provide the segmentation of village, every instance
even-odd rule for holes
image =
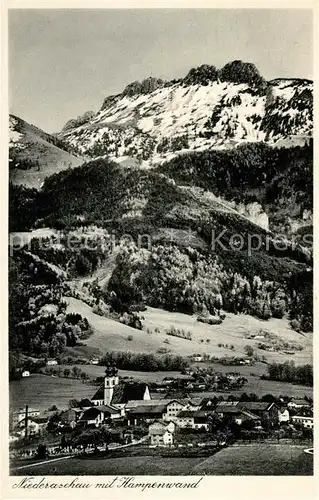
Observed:
[[[168,377],[160,384],[148,384],[133,380],[127,381],[119,377],[117,368],[111,365],[106,367],[105,375],[100,386],[90,398],[80,400],[70,399],[68,409],[58,410],[55,406],[44,412],[28,405],[10,414],[10,457],[15,462],[30,459],[38,459],[67,455],[108,454],[118,449],[127,454],[141,446],[148,447],[150,453],[165,449],[180,453],[202,454],[205,450],[207,457],[222,448],[238,441],[245,442],[274,440],[278,442],[306,442],[312,446],[313,432],[313,408],[311,399],[280,398],[269,395],[259,398],[255,395],[243,394],[239,399],[230,394],[227,399],[221,396],[217,392],[210,397],[192,397],[192,390],[201,385],[200,379],[191,377],[178,381]],[[245,380],[231,373],[224,377],[224,384],[243,384]],[[216,390],[219,382],[215,375],[214,386]]]

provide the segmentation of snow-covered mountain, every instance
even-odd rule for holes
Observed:
[[[84,119],[71,120],[58,136],[67,143],[78,148],[83,154],[93,157],[107,155],[114,158],[135,157],[148,163],[157,162],[188,150],[220,149],[233,147],[244,142],[264,142],[279,146],[305,143],[313,133],[313,81],[297,79],[278,79],[265,83],[262,88],[253,84],[223,81],[219,78],[198,83],[186,78],[178,81],[166,82],[151,78],[141,83],[137,82],[131,84],[119,95],[107,97],[98,113],[88,113]]]

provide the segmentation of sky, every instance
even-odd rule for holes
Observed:
[[[167,79],[184,77],[190,68],[205,64],[212,64],[219,68],[228,62],[237,59],[254,63],[266,79],[285,77],[313,78],[312,57],[312,10],[280,9],[164,9],[105,10],[69,9],[13,9],[9,13],[9,111],[50,133],[59,131],[67,121],[89,110],[97,111],[106,96],[120,93],[128,83],[151,76]]]

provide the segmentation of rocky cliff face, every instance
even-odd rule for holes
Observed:
[[[196,83],[196,78],[188,78],[176,82],[166,82],[156,79],[148,79],[140,84],[136,82],[127,86],[123,93],[106,98],[100,110],[81,126],[69,127],[60,133],[60,137],[69,144],[78,147],[83,154],[93,157],[107,155],[113,158],[134,157],[151,165],[186,151],[197,150],[230,148],[245,142],[266,142],[272,145],[281,145],[304,144],[312,134],[313,125],[312,106],[313,83],[307,80],[291,79],[279,79],[264,84],[262,88],[248,83],[236,83],[217,79],[213,81],[205,80],[201,83]]]
[[[244,216],[248,219],[264,229],[267,230],[269,229],[269,218],[259,203],[255,202],[247,204],[242,203],[236,204],[235,202],[229,203],[239,214]]]

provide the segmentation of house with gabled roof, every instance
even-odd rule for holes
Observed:
[[[209,426],[209,413],[202,410],[198,410],[186,409],[178,413],[176,420],[177,425],[182,428],[203,429],[208,430]]]
[[[165,446],[172,445],[174,440],[175,425],[172,421],[168,423],[163,421],[157,420],[150,425],[148,434],[150,438],[150,444],[153,446]]]
[[[239,402],[239,407],[242,409],[247,410],[260,417],[263,422],[275,423],[279,421],[279,409],[277,405],[273,402],[259,401],[251,401],[249,402]]]
[[[33,416],[35,417],[25,418],[24,418],[20,420],[17,426],[19,430],[23,430],[23,431],[27,430],[28,435],[32,435],[39,434],[44,431],[47,426],[48,422],[48,417]]]
[[[309,402],[308,402],[304,399],[292,399],[287,405],[288,409],[296,409],[305,408],[309,408],[310,406]]]
[[[261,421],[261,417],[257,414],[246,407],[246,402],[232,401],[221,401],[216,404],[215,412],[221,417],[225,419],[231,420],[239,425],[248,420],[252,422],[257,426],[260,426]],[[261,407],[264,408],[264,406]]]
[[[61,413],[60,418],[60,426],[67,426],[73,428],[74,428],[79,420],[83,412],[84,411],[80,408],[71,408]]]
[[[137,425],[141,422],[149,423],[157,419],[163,420],[166,413],[166,405],[160,404],[153,404],[151,405],[143,405],[135,406],[130,409],[126,409],[128,425]]]
[[[26,410],[27,409],[24,408],[17,410],[12,413],[12,427],[15,427],[19,422],[25,418],[26,414]],[[36,417],[40,415],[40,409],[28,408],[28,412],[27,413],[28,417]]]
[[[279,407],[278,418],[279,422],[289,422],[290,418],[290,416],[289,411],[287,407],[281,407],[280,409]]]
[[[79,420],[78,423],[79,426],[85,426],[83,427],[92,426],[98,427],[103,423],[104,419],[104,413],[97,407],[92,406],[92,407],[84,411]]]
[[[178,426],[178,427],[183,428],[194,428],[194,418],[195,412],[191,410],[182,410],[177,414],[176,418],[176,422]]]
[[[172,421],[169,421],[169,422],[158,419],[156,420],[155,420],[149,425],[149,429],[153,429],[162,428],[168,429],[170,432],[174,433],[176,428],[176,424]]]

